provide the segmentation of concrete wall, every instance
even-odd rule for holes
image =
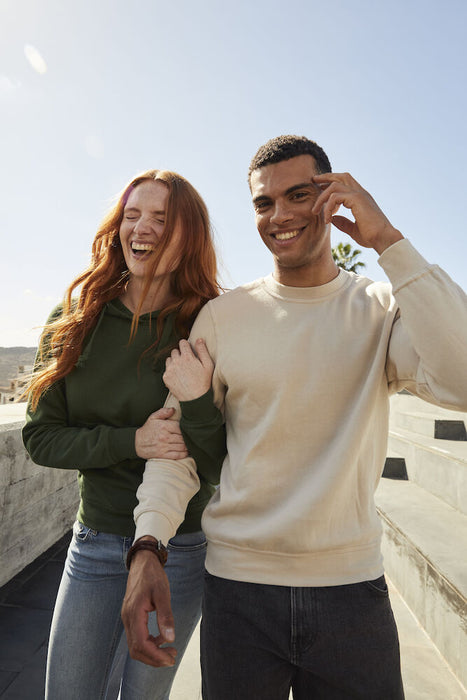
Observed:
[[[23,403],[0,405],[0,586],[4,584],[50,547],[71,527],[77,510],[78,500],[77,477],[76,471],[54,469],[38,466],[31,461],[22,444],[21,433],[26,407]]]
[[[382,478],[376,493],[376,502],[382,518],[383,532],[382,549],[385,568],[390,579],[461,683],[467,687],[467,490],[467,413],[449,411],[428,404],[413,396],[401,394],[391,397],[391,406],[388,454],[391,458],[403,459],[406,477]],[[451,439],[441,438],[435,433],[439,422],[457,428],[461,422],[463,431],[448,430]]]

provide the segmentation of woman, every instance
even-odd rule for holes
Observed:
[[[200,517],[217,481],[225,445],[222,417],[213,405],[210,387],[212,368],[202,368],[199,379],[202,390],[190,405],[190,416],[196,407],[196,422],[182,416],[183,435],[178,422],[168,420],[172,410],[162,408],[168,392],[162,381],[166,358],[181,338],[186,337],[201,306],[220,292],[216,277],[216,260],[205,203],[186,179],[172,172],[155,170],[144,173],[130,182],[100,227],[93,242],[91,266],[70,285],[63,304],[53,312],[45,328],[35,372],[31,383],[26,424],[23,431],[24,444],[35,463],[56,468],[78,469],[80,504],[53,616],[47,666],[46,700],[92,700],[105,697],[122,632],[120,613],[127,577],[125,559],[134,535],[133,512],[146,458],[165,456],[176,460],[191,454],[197,462],[201,488],[188,506],[184,522],[168,545],[169,555],[166,569],[171,588],[177,634],[178,664],[199,618],[206,544],[200,525]],[[130,659],[126,652],[121,688],[121,700],[167,699],[177,667],[155,669]],[[78,286],[81,290],[76,301],[71,297]],[[157,634],[157,622],[152,620],[153,634]]]

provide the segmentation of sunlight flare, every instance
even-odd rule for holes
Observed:
[[[41,74],[45,74],[47,70],[47,65],[44,59],[38,50],[34,46],[30,45],[24,45],[24,51],[26,58],[31,66],[37,73]]]

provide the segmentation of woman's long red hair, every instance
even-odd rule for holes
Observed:
[[[179,338],[186,337],[198,312],[207,301],[219,295],[221,288],[217,280],[217,263],[207,208],[199,193],[185,178],[171,171],[150,170],[134,178],[121,193],[116,204],[102,222],[93,241],[91,264],[67,289],[60,317],[46,325],[41,338],[39,363],[28,388],[31,408],[35,410],[42,393],[53,384],[70,373],[78,361],[86,337],[94,327],[105,304],[123,293],[129,276],[120,243],[119,232],[126,203],[131,192],[143,182],[149,180],[163,181],[169,192],[164,232],[157,249],[150,258],[151,265],[138,307],[134,315],[129,340],[135,335],[141,310],[149,291],[165,248],[176,225],[180,226],[182,233],[179,248],[173,255],[173,270],[170,274],[170,302],[158,313],[156,341],[145,352],[150,352],[158,343],[164,322],[169,314],[175,312],[175,327]],[[78,298],[73,300],[73,292],[81,286]]]

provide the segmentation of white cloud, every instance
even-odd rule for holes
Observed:
[[[41,74],[45,74],[47,70],[47,65],[44,59],[38,50],[34,46],[30,45],[24,45],[24,51],[26,58],[31,66],[37,73]]]

